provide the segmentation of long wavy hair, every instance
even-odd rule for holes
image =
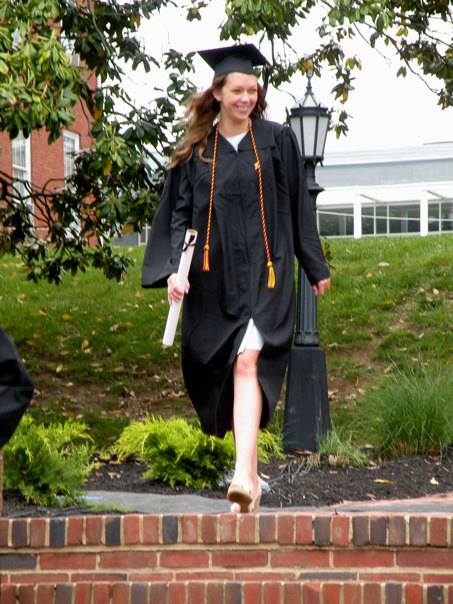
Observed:
[[[214,121],[220,111],[220,104],[215,98],[213,92],[221,89],[224,85],[228,76],[224,75],[214,79],[212,85],[207,89],[202,92],[195,95],[191,98],[188,104],[185,115],[186,119],[186,129],[185,133],[177,145],[171,158],[169,167],[172,168],[186,161],[191,155],[195,145],[199,144],[198,153],[203,161],[209,162],[210,160],[204,157],[204,151],[206,150],[208,137],[212,129]],[[260,118],[264,117],[266,107],[265,92],[258,82],[258,94],[257,102],[251,114],[251,118]]]

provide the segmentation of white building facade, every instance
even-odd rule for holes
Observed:
[[[319,194],[317,201],[319,230],[323,237],[350,237],[359,238],[369,236],[418,235],[425,236],[429,234],[453,233],[453,142],[427,144],[421,147],[372,151],[332,153],[326,156],[323,166],[318,166],[316,173],[317,181],[325,190]]]

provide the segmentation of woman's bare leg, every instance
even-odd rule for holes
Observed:
[[[261,390],[258,379],[258,358],[261,351],[253,350],[246,350],[237,356],[233,369],[234,391],[233,423],[236,452],[236,462],[233,482],[249,487],[252,491],[252,495],[256,494],[259,484],[257,470],[257,442],[263,402]],[[234,503],[232,510],[237,512],[236,508]]]

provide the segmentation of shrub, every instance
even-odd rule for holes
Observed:
[[[382,388],[368,395],[361,412],[361,423],[385,456],[438,454],[453,443],[453,372],[422,369],[418,371],[413,370],[408,373],[398,371],[387,378]]]
[[[29,416],[25,416],[21,422],[18,429],[4,450],[4,489],[11,491],[18,491],[28,503],[43,505],[62,505],[59,495],[63,497],[63,504],[67,505],[77,502],[81,494],[82,485],[94,466],[90,462],[91,450],[90,439],[85,424],[70,419],[62,424],[39,425]]]
[[[134,423],[125,428],[114,448],[115,452],[120,460],[133,457],[147,464],[148,468],[142,477],[148,479],[158,479],[173,487],[177,485],[199,489],[204,488],[215,488],[222,480],[226,471],[233,466],[235,457],[234,442],[230,433],[223,439],[204,434],[197,423],[190,423],[180,417],[169,420],[161,418],[149,418],[142,422]],[[278,437],[263,430],[259,438],[259,458],[266,463],[271,457],[281,455],[281,448]]]
[[[320,456],[328,457],[329,461],[332,465],[345,466],[364,467],[368,465],[368,456],[352,444],[352,435],[346,436],[345,431],[338,429],[333,426],[330,432],[319,440],[319,450],[318,452]]]

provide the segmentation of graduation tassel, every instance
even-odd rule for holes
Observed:
[[[209,245],[206,244],[204,247],[203,258],[203,266],[202,268],[203,272],[208,272],[210,271],[209,254]]]
[[[267,287],[273,289],[275,286],[275,273],[274,269],[273,264],[270,260],[267,264],[268,270],[268,278]]]

